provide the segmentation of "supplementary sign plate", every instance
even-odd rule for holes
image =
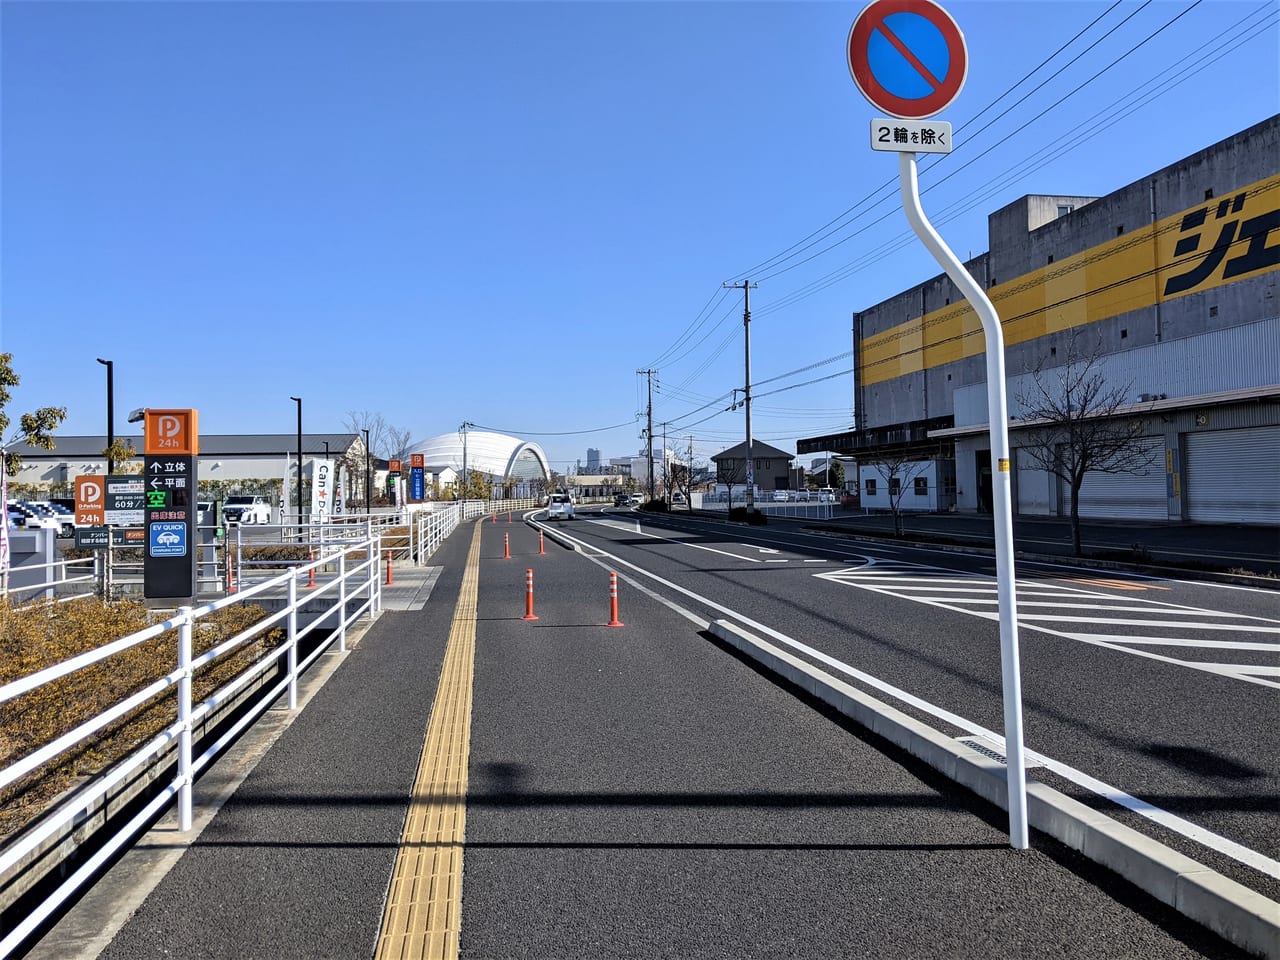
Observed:
[[[873,150],[881,151],[948,154],[952,148],[951,126],[949,122],[932,120],[920,121],[878,118],[871,121],[871,145]]]

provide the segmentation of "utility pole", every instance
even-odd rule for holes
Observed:
[[[646,375],[648,379],[647,429],[648,492],[650,502],[654,499],[653,438],[652,401],[653,377],[658,371],[650,369],[637,371],[638,374]]]
[[[667,429],[668,422],[663,422],[663,438],[662,451],[664,483],[664,499],[670,504],[670,481],[669,464],[667,450]]]
[[[754,468],[751,420],[751,358],[750,335],[750,290],[758,287],[758,283],[753,284],[746,280],[736,284],[724,283],[723,288],[743,289],[744,294],[745,381],[744,394],[746,447],[746,508],[749,514],[754,510]]]

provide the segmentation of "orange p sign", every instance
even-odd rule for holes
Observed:
[[[78,526],[102,526],[105,521],[104,485],[106,477],[91,475],[79,475],[75,481],[75,500],[76,504],[75,521]]]
[[[145,453],[150,455],[159,454],[186,455],[194,456],[198,454],[197,410],[191,409],[146,409],[145,414]]]

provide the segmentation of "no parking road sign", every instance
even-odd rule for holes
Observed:
[[[933,116],[952,103],[964,85],[968,70],[967,50],[963,35],[949,14],[931,0],[873,0],[855,19],[848,38],[848,62],[853,79],[861,92],[873,105],[894,117],[917,120]]]

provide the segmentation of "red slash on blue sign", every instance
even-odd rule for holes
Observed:
[[[848,61],[854,81],[863,94],[872,104],[890,115],[907,119],[922,119],[935,115],[955,100],[967,77],[967,50],[962,33],[948,13],[931,0],[873,0],[854,21],[848,38]]]

